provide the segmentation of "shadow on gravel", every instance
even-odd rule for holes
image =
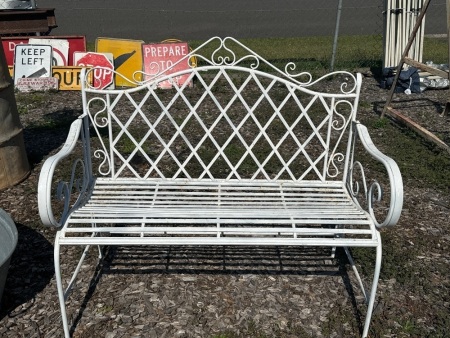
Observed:
[[[54,274],[53,257],[53,245],[47,239],[37,232],[22,224],[16,223],[19,236],[17,247],[12,257],[11,262],[6,281],[5,288],[0,309],[0,320],[7,316],[11,318],[22,315],[28,311],[33,305],[35,300],[35,296],[45,288],[50,282]]]
[[[112,274],[142,274],[151,276],[152,274],[191,275],[240,275],[253,274],[257,275],[316,276],[339,276],[344,284],[359,326],[362,328],[363,322],[358,309],[354,288],[349,276],[348,270],[352,273],[348,266],[349,262],[343,250],[338,247],[335,258],[331,258],[331,248],[285,247],[255,247],[251,248],[243,247],[222,246],[212,247],[121,247],[111,246],[105,250],[103,257],[97,266],[90,282],[90,286],[73,321],[70,329],[72,334],[81,320],[85,309],[103,275]]]
[[[71,123],[81,115],[81,111],[69,109],[65,109],[63,110],[44,115],[46,116],[36,124],[32,124],[24,129],[24,138],[27,152],[31,166],[35,166],[48,156],[53,151],[63,145],[68,135]]]
[[[413,109],[417,110],[425,107],[428,108],[432,108],[438,115],[442,114],[445,108],[445,104],[441,103],[441,102],[425,98],[413,99],[415,98],[400,100],[394,98],[394,99],[391,103],[391,107],[401,110],[403,108],[409,110]],[[382,112],[387,101],[377,101],[373,102],[374,108],[374,112],[380,115]]]

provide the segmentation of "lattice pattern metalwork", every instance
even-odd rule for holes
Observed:
[[[258,69],[269,64],[257,54],[249,54],[241,57],[229,48],[228,43],[243,47],[235,40],[223,40],[207,59],[197,51],[180,61],[189,63],[190,67],[187,71],[171,74],[159,70],[150,75],[153,79],[136,88],[123,91],[99,91],[94,88],[86,89],[86,114],[90,117],[102,146],[94,151],[102,160],[97,172],[105,176],[146,178],[150,177],[171,178],[182,178],[292,180],[314,179],[322,181],[332,178],[342,178],[342,169],[347,157],[347,150],[341,141],[347,141],[350,131],[350,122],[354,119],[357,82],[352,74],[341,72],[332,74],[342,82],[342,75],[346,78],[348,87],[342,86],[335,88],[336,93],[314,91],[313,86],[329,81],[329,87],[337,81],[322,78],[315,82],[309,73],[291,74],[295,69],[294,64],[288,64],[285,70],[272,69],[275,74],[263,73]],[[189,61],[192,55],[209,66],[202,67],[200,71],[191,67]],[[158,90],[158,82],[169,81],[173,86],[172,90]],[[187,81],[180,85],[177,79],[186,73],[190,74]],[[198,49],[204,49],[209,44],[218,42],[214,39]]]

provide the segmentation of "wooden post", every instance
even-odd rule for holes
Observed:
[[[22,128],[19,118],[14,92],[14,88],[12,80],[10,76],[6,61],[2,44],[0,42],[0,190],[10,187],[26,178],[29,173],[30,169],[25,149]]]

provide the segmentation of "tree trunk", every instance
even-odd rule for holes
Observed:
[[[23,135],[22,126],[20,122],[14,92],[14,87],[7,65],[2,44],[0,42],[0,190],[10,187],[26,178],[29,173],[30,169],[26,153]]]

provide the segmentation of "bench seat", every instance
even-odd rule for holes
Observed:
[[[61,239],[61,244],[77,244],[77,236],[83,237],[87,234],[109,234],[109,238],[99,236],[91,237],[90,244],[115,244],[110,237],[122,234],[129,235],[130,244],[203,244],[268,245],[317,245],[317,239],[324,246],[377,246],[377,230],[370,217],[366,212],[356,205],[341,182],[324,182],[304,181],[296,183],[292,182],[242,181],[172,180],[165,182],[160,180],[116,179],[97,179],[88,201],[71,214],[63,231],[67,233],[66,238]],[[118,236],[116,244],[123,244],[123,238]],[[91,226],[95,222],[95,229]]]

